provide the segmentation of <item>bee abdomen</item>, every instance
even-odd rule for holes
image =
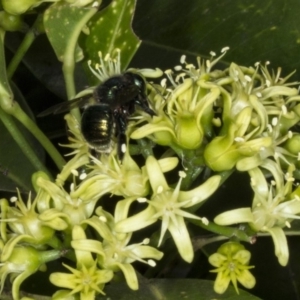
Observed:
[[[114,121],[112,112],[108,105],[102,104],[94,105],[86,108],[83,113],[82,117],[81,126],[82,133],[88,144],[93,148],[101,152],[102,151],[104,152],[109,151],[114,128]]]

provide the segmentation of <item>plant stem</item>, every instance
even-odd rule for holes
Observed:
[[[43,171],[49,175],[50,176],[51,176],[48,171],[38,157],[34,151],[24,137],[22,133],[21,133],[14,120],[10,115],[6,113],[1,109],[0,110],[0,118],[3,123],[13,138],[22,150],[22,151],[35,168],[37,170]]]
[[[19,105],[16,105],[12,115],[22,123],[35,137],[41,144],[48,153],[55,163],[59,170],[63,169],[62,168],[66,163],[62,156],[46,136],[38,127],[28,115],[23,111]]]
[[[201,220],[191,219],[189,219],[190,222],[211,232],[213,232],[221,236],[226,236],[224,237],[230,238],[234,237],[241,241],[247,242],[249,243],[253,243],[253,236],[249,236],[244,230],[240,230],[234,227],[230,227],[222,226],[218,225],[213,222],[209,222],[206,226]]]
[[[40,32],[39,29],[41,26],[42,19],[42,15],[39,15],[36,20],[32,27],[27,33],[24,38],[22,42],[15,53],[7,69],[7,75],[9,79],[11,79],[15,71],[22,60],[27,51],[34,41],[37,36]]]
[[[67,46],[63,56],[63,72],[66,85],[66,89],[67,95],[69,100],[73,98],[76,94],[74,79],[75,59],[75,51],[79,36],[83,28],[90,19],[97,11],[96,7],[95,9],[90,9],[89,13],[85,14],[87,15],[78,22],[74,28],[72,36],[68,41],[68,46]],[[80,122],[80,114],[78,109],[73,109],[71,112],[74,117]]]

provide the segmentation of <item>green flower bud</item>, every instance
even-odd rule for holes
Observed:
[[[42,171],[38,171],[34,173],[33,174],[31,179],[32,183],[32,184],[36,192],[40,189],[39,185],[37,183],[38,178],[40,178],[40,177],[46,180],[50,180],[49,176],[44,172]]]
[[[7,31],[21,31],[25,29],[26,27],[25,23],[23,23],[22,18],[19,16],[13,15],[5,11],[0,11],[0,27]]]
[[[285,149],[291,153],[297,156],[300,151],[300,134],[294,134],[291,138],[287,140],[283,147]]]
[[[2,5],[4,10],[9,13],[13,15],[19,15],[24,13],[28,10],[42,3],[44,1],[36,0],[2,0]]]
[[[12,251],[9,257],[5,260],[1,257],[1,265],[0,269],[1,283],[1,287],[0,292],[1,294],[4,284],[4,282],[8,274],[11,273],[13,281],[12,292],[12,299],[19,299],[19,292],[20,286],[25,279],[31,275],[39,270],[42,270],[46,262],[52,261],[58,259],[61,255],[61,251],[59,250],[39,251],[32,247],[15,247]]]
[[[192,115],[186,115],[178,117],[177,120],[176,128],[175,130],[177,134],[177,144],[183,148],[192,150],[196,149],[201,145],[203,137],[203,135],[202,128],[200,131],[197,125],[197,121],[195,117],[191,114]]]
[[[226,256],[231,256],[237,253],[238,251],[246,249],[245,248],[242,244],[235,242],[228,242],[223,244],[218,248],[217,252]]]

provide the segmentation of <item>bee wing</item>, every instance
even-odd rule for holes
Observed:
[[[139,93],[139,88],[135,85],[119,85],[119,86],[114,82],[110,82],[109,86],[108,83],[104,84],[101,85],[96,88],[94,92],[94,97],[96,100],[96,102],[102,103],[106,103],[113,106],[117,106],[122,105],[133,100]]]
[[[86,96],[73,99],[72,100],[61,103],[60,103],[49,108],[37,115],[37,117],[43,117],[52,114],[58,114],[69,111],[70,110],[74,108],[79,108],[84,106],[85,105],[93,103],[94,101],[90,95]]]

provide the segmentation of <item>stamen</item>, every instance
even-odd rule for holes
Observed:
[[[182,70],[182,66],[178,65],[174,67],[175,71],[179,71]]]
[[[182,55],[180,59],[180,63],[183,64],[186,62],[186,55]]]
[[[107,218],[104,216],[99,216],[99,220],[105,223],[107,222]]]
[[[10,202],[13,203],[17,201],[19,199],[15,196],[14,196],[10,198]]]
[[[246,75],[244,77],[247,82],[251,82],[252,80],[252,78],[250,76]]]
[[[150,259],[147,261],[148,265],[152,266],[150,267],[155,267],[156,266],[156,262],[154,260]]]
[[[267,124],[267,128],[271,134],[273,131],[273,126],[272,128],[271,124]]]
[[[159,194],[163,192],[163,187],[161,186],[160,185],[157,189],[157,194]]]
[[[179,177],[184,178],[188,175],[183,171],[179,171]]]
[[[87,174],[85,173],[81,173],[79,177],[80,180],[84,180],[87,176]]]
[[[209,70],[211,66],[211,64],[210,60],[206,60],[206,66]]]
[[[281,108],[284,116],[285,115],[287,114],[287,107],[284,105],[281,106]]]
[[[138,200],[137,201],[140,203],[144,203],[148,201],[147,198],[141,197],[140,197],[136,199]]]
[[[166,87],[166,83],[167,79],[165,78],[163,78],[160,83],[160,84],[162,87]]]
[[[201,218],[201,220],[204,225],[208,225],[209,224],[209,220],[205,217]]]
[[[278,122],[278,118],[276,117],[274,117],[271,122],[274,127],[276,126]]]
[[[235,136],[234,141],[239,142],[243,142],[246,140],[244,138],[240,137],[236,137]]]
[[[150,243],[150,239],[149,238],[145,238],[143,241],[143,244],[146,245]]]
[[[71,169],[71,173],[75,176],[77,177],[79,174],[77,170],[73,169],[72,171]]]
[[[227,52],[227,51],[231,48],[227,46],[221,49],[221,53]]]

